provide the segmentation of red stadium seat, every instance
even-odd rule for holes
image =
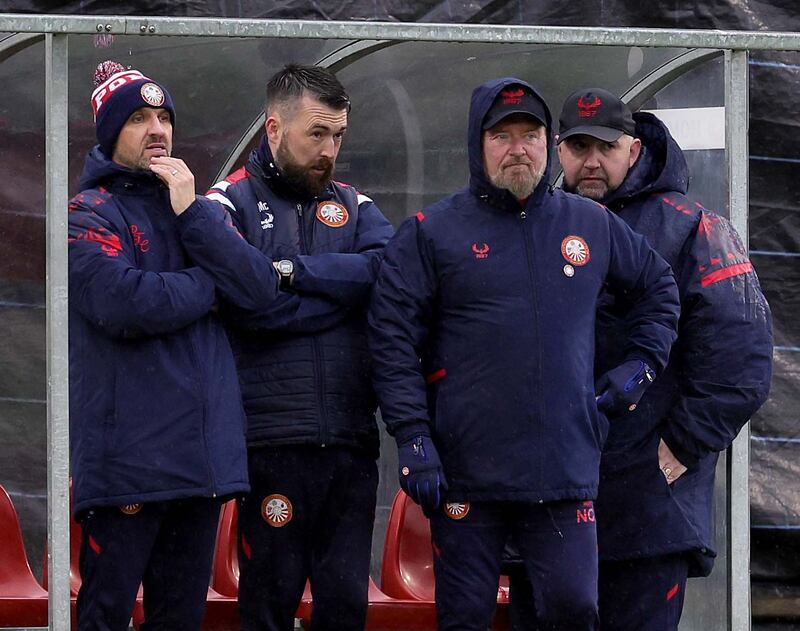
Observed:
[[[23,627],[46,626],[48,622],[47,592],[39,584],[33,575],[28,562],[16,511],[5,489],[0,485],[0,627]]]
[[[381,580],[381,590],[389,597],[403,600],[434,601],[434,583],[432,550],[429,521],[423,514],[421,508],[416,504],[402,491],[398,491],[391,508],[384,550]]]
[[[215,591],[224,596],[234,597],[238,595],[239,570],[237,537],[238,513],[236,500],[230,500],[223,505],[214,557],[214,566],[211,585]]]
[[[381,580],[381,590],[389,598],[404,602],[415,601],[433,604],[435,591],[435,583],[433,571],[433,556],[429,522],[418,505],[413,502],[403,491],[398,491],[393,503],[389,519],[385,544]],[[507,610],[508,596],[507,577],[502,576],[498,592],[498,604],[492,630],[510,629]],[[436,624],[427,628],[434,629]]]

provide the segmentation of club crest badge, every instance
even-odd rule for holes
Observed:
[[[261,514],[263,518],[270,526],[276,527],[283,527],[291,521],[293,516],[293,508],[291,502],[286,496],[278,494],[273,494],[263,499],[261,506]]]
[[[316,212],[316,216],[318,220],[327,226],[334,228],[338,228],[343,226],[348,222],[349,214],[346,208],[342,205],[336,202],[330,201],[325,201],[318,204]]]
[[[561,253],[565,260],[571,265],[582,266],[589,262],[590,258],[590,253],[589,246],[583,238],[573,235],[565,237],[561,244]]]
[[[151,106],[155,107],[159,107],[163,105],[165,101],[165,97],[161,88],[153,82],[142,85],[140,92],[143,100]]]
[[[454,520],[460,520],[467,516],[470,510],[470,502],[461,503],[455,502],[453,503],[446,503],[444,506],[444,513],[450,518]]]
[[[128,504],[120,506],[119,509],[123,514],[128,515],[134,515],[141,511],[143,504],[141,503],[136,503],[132,504]]]

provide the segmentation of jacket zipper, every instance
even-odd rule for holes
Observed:
[[[541,394],[538,387],[542,382],[542,360],[541,337],[538,319],[538,298],[533,266],[533,256],[535,248],[527,221],[527,212],[523,209],[519,214],[523,236],[532,302],[532,317],[536,348],[535,359],[536,359],[535,378],[532,374],[532,397],[535,404],[538,418],[534,418],[536,438],[536,444],[542,447],[541,434],[541,425],[543,417],[541,410]],[[543,459],[539,457],[537,469],[538,481],[542,480]]]
[[[327,417],[325,403],[323,371],[324,373],[324,366],[322,350],[316,336],[311,337],[312,350],[314,358],[313,369],[318,411],[319,411],[319,429],[318,440],[321,447],[326,447],[328,440],[328,436]],[[296,206],[300,246],[301,254],[308,254],[305,231],[303,212],[303,207],[301,203],[297,203]]]

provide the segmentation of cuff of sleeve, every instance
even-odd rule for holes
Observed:
[[[657,376],[661,374],[663,366],[656,361],[649,353],[639,350],[638,350],[625,357],[625,361],[643,361],[655,374]]]
[[[202,202],[203,198],[196,196],[195,201],[182,213],[176,217],[176,222],[179,229],[182,230],[194,220],[201,213],[204,206]]]
[[[403,422],[401,426],[395,429],[393,433],[395,439],[398,446],[401,446],[411,441],[416,437],[421,435],[430,438],[430,428],[427,422]]]
[[[660,434],[665,443],[672,453],[687,469],[691,469],[695,467],[699,461],[699,458],[686,450],[676,438],[669,424],[665,424],[660,429]]]

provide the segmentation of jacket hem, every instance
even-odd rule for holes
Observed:
[[[245,481],[240,481],[213,488],[209,487],[201,488],[175,489],[136,493],[131,493],[86,499],[76,503],[73,508],[73,515],[76,517],[90,509],[122,506],[128,504],[157,502],[202,497],[219,499],[228,496],[243,494],[250,492],[250,485]]]
[[[478,490],[450,489],[445,496],[445,502],[482,501],[511,501],[537,503],[554,502],[568,500],[594,500],[597,495],[597,486],[581,488],[555,489],[536,491],[527,490],[519,491]]]

